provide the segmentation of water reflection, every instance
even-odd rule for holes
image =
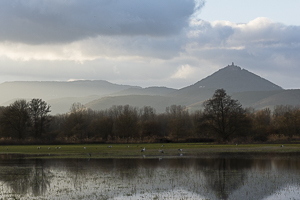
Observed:
[[[12,159],[14,160],[0,159],[0,181],[2,185],[2,196],[6,196],[7,193],[10,196],[20,196],[17,194],[29,194],[33,196],[39,196],[44,194],[47,190],[50,184],[50,180],[53,174],[46,168],[44,166],[45,161],[41,160],[34,160]]]
[[[291,199],[300,199],[300,161],[296,159],[280,159],[276,158],[260,159],[209,158],[203,159],[109,159],[88,160],[78,159],[17,159],[2,157],[0,161],[0,198],[33,199],[145,199]]]

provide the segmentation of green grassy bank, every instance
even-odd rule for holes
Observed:
[[[280,144],[256,144],[234,145],[220,145],[205,143],[174,143],[160,144],[157,143],[153,144],[97,144],[63,145],[59,146],[51,145],[20,145],[0,146],[0,155],[5,156],[10,155],[15,156],[19,156],[23,158],[157,158],[162,157],[166,158],[181,157],[202,157],[209,156],[207,157],[218,156],[243,156],[248,155],[248,156],[268,154],[268,155],[275,154],[279,155],[286,153],[300,155],[300,144],[284,144],[283,148]],[[142,152],[140,151],[145,147],[146,151]],[[164,153],[159,152],[160,148]],[[177,150],[182,148],[182,151]],[[107,146],[113,146],[110,148]]]

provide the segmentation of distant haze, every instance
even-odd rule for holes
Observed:
[[[76,102],[80,102],[88,108],[95,110],[104,110],[116,105],[128,105],[141,108],[145,106],[151,106],[159,113],[164,112],[167,106],[176,105],[181,105],[186,107],[191,111],[202,109],[203,102],[211,98],[216,89],[222,88],[235,99],[239,100],[244,107],[252,107],[258,109],[262,109],[267,107],[272,108],[277,105],[291,105],[295,106],[300,104],[300,90],[284,90],[279,86],[255,74],[232,63],[201,80],[191,85],[178,89],[163,87],[151,87],[145,88],[137,86],[121,85],[108,82],[103,80],[93,81],[83,81],[61,82],[49,81],[43,82],[27,81],[19,82],[8,82],[0,84],[0,90],[1,94],[0,101],[2,106],[6,106],[16,100],[21,98],[26,99],[37,98],[41,98],[46,101],[51,105],[52,114],[64,113],[68,112],[71,105]]]

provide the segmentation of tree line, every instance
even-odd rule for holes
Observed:
[[[227,95],[225,89],[217,89],[211,98],[203,103],[203,109],[190,113],[186,107],[179,105],[172,105],[167,107],[165,113],[156,113],[154,108],[147,106],[140,108],[125,105],[113,106],[108,109],[97,111],[88,109],[79,103],[74,103],[71,107],[68,113],[56,115],[50,115],[51,107],[46,102],[41,99],[33,99],[28,102],[25,100],[17,100],[9,106],[0,108],[0,142],[21,143],[87,143],[91,142],[106,143],[134,143],[157,142],[217,142],[224,143],[233,142],[238,143],[263,142],[281,140],[292,140],[300,136],[300,108],[291,106],[275,106],[272,112],[269,108],[256,111],[254,108],[243,108],[241,104]]]

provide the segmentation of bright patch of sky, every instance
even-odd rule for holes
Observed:
[[[205,7],[203,8],[198,16],[200,18],[207,21],[214,21],[221,20],[228,21],[236,23],[246,23],[258,17],[265,17],[270,19],[274,22],[284,23],[286,25],[295,25],[300,26],[300,14],[299,10],[300,6],[300,0],[290,0],[286,1],[278,0],[221,0],[206,0]]]

